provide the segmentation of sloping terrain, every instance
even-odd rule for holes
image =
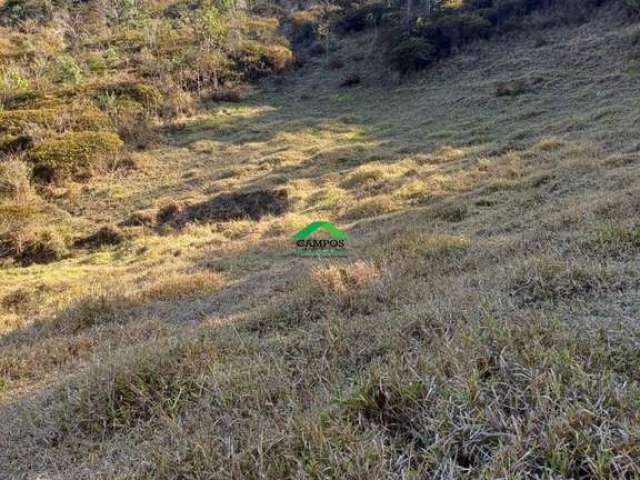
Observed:
[[[639,364],[637,320],[640,314],[640,161],[639,30],[606,9],[583,26],[555,27],[533,36],[525,32],[474,44],[415,79],[384,84],[366,73],[371,37],[365,33],[345,41],[338,53],[348,67],[336,74],[320,56],[241,103],[228,103],[166,129],[170,144],[148,152],[141,167],[125,175],[115,170],[57,198],[57,207],[85,223],[87,235],[107,224],[122,224],[115,241],[82,242],[74,256],[49,264],[0,270],[0,478],[634,478],[640,474]],[[291,234],[315,220],[329,220],[350,233],[348,258],[303,258],[293,255]],[[254,219],[207,217],[205,206],[222,193],[287,190],[288,207],[268,210]],[[361,72],[362,84],[341,89],[342,77],[355,69]],[[178,212],[184,222],[165,222]]]

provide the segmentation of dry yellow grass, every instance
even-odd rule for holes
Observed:
[[[174,202],[199,202],[224,191],[288,188],[292,199],[291,210],[282,216],[188,225],[181,230],[156,225],[123,227],[128,239],[120,245],[71,251],[62,261],[24,268],[6,263],[0,271],[0,478],[269,478],[566,478],[633,478],[640,475],[637,348],[640,299],[637,261],[640,250],[640,178],[637,137],[640,77],[623,74],[631,26],[621,26],[605,15],[580,28],[559,27],[546,32],[555,42],[540,46],[526,36],[475,45],[421,77],[392,88],[377,86],[363,66],[364,86],[337,90],[320,60],[242,103],[222,106],[166,129],[172,143],[147,153],[143,167],[126,175],[117,170],[89,180],[73,195],[53,197],[59,211],[82,212],[82,220],[56,219],[73,238],[128,219],[134,211],[154,212]],[[293,256],[290,235],[309,222],[330,219],[350,233],[348,258],[315,259]],[[495,97],[495,82],[534,75],[548,79],[541,91],[514,97]],[[360,37],[346,41],[348,50],[371,39]],[[29,192],[19,183],[10,191]]]

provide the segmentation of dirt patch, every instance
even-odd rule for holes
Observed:
[[[77,248],[98,248],[105,245],[111,246],[121,244],[124,240],[124,235],[116,228],[109,226],[104,226],[94,233],[86,237],[79,238],[74,241],[73,246]]]
[[[256,221],[267,215],[280,216],[290,209],[290,201],[287,189],[279,189],[277,190],[264,190],[242,193],[221,194],[207,201],[191,205],[181,205],[172,204],[163,208],[158,212],[157,221],[159,225],[170,224],[179,227],[192,222],[221,222],[248,218]]]

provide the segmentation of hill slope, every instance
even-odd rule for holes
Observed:
[[[117,170],[56,199],[58,209],[82,217],[88,234],[104,224],[126,223],[116,246],[93,246],[89,239],[72,257],[50,264],[0,270],[1,327],[0,350],[0,478],[434,478],[620,478],[640,475],[638,353],[640,218],[640,108],[638,64],[638,26],[620,24],[613,12],[605,11],[585,25],[546,30],[542,39],[525,33],[473,45],[419,77],[389,88],[370,81],[357,46],[366,52],[371,39],[367,34],[351,38],[338,53],[349,63],[361,61],[363,85],[340,89],[341,75],[327,70],[321,57],[241,103],[227,104],[166,130],[172,144],[149,152],[142,167],[125,176]],[[327,219],[350,233],[347,258],[309,258],[293,255],[291,235],[310,222]],[[283,187],[289,194],[288,212],[275,209],[258,219],[222,220],[211,199],[222,193],[261,190],[267,195]]]

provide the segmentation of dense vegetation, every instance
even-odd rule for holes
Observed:
[[[293,61],[288,42],[279,32],[279,20],[272,16],[254,14],[230,2],[190,1],[100,1],[84,2],[37,0],[9,0],[0,7],[0,151],[2,157],[0,187],[0,257],[24,258],[26,262],[56,260],[63,253],[53,246],[51,232],[36,228],[46,206],[29,184],[42,185],[82,180],[100,171],[135,167],[137,156],[131,152],[149,147],[160,141],[158,130],[164,122],[190,114],[212,102],[241,97],[243,83],[288,69]],[[27,257],[25,251],[48,253]],[[47,197],[47,191],[38,187],[40,195]]]
[[[388,63],[403,74],[427,68],[437,61],[447,57],[460,50],[464,45],[524,27],[537,31],[546,29],[556,24],[581,22],[589,18],[595,9],[601,6],[609,0],[470,0],[454,2],[432,0],[421,2],[407,1],[403,2],[371,3],[342,10],[335,24],[337,30],[345,33],[362,31],[371,28],[378,28],[384,30],[384,40],[388,53]],[[640,12],[640,7],[635,0],[621,0],[620,4],[632,18]],[[548,11],[552,14],[534,19],[535,24],[525,18],[533,12],[543,14]]]

